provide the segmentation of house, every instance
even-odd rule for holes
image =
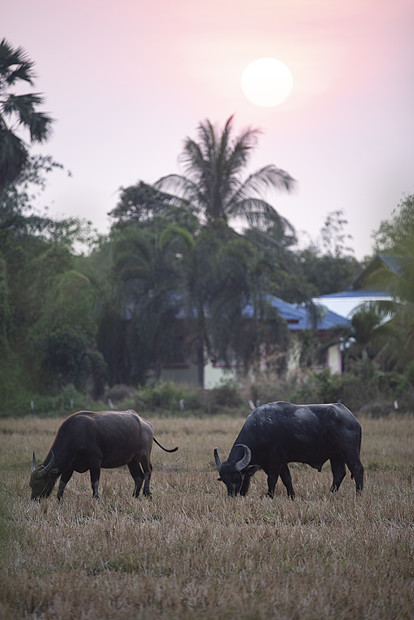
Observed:
[[[380,266],[397,273],[401,270],[402,257],[378,253],[358,276],[347,290],[314,298],[313,303],[317,310],[316,314],[308,307],[302,304],[291,304],[275,296],[268,297],[272,307],[276,309],[280,317],[287,322],[287,326],[292,336],[292,342],[288,359],[288,369],[293,370],[299,366],[299,360],[301,353],[301,335],[306,332],[312,332],[321,339],[328,334],[332,328],[350,328],[352,316],[364,302],[390,300],[391,296],[385,291],[369,288],[369,280],[372,275]],[[162,379],[182,383],[197,385],[197,366],[181,356],[176,364],[162,370]],[[328,368],[334,373],[342,373],[342,357],[341,342],[336,342],[325,348],[325,359],[321,360],[320,368]],[[223,379],[234,376],[234,372],[226,369],[218,363],[208,362],[205,368],[205,388],[211,388],[218,384]],[[253,316],[253,307],[248,305],[244,310],[244,314],[247,318]]]
[[[314,298],[313,299],[313,303],[323,305],[329,310],[343,318],[351,319],[353,314],[361,308],[362,304],[373,301],[391,300],[391,297],[382,291],[377,290],[359,289],[355,290],[347,290]]]
[[[321,304],[331,311],[343,317],[351,319],[353,314],[365,303],[373,301],[389,301],[393,298],[385,291],[374,288],[370,284],[370,278],[379,268],[383,267],[397,274],[401,269],[401,257],[383,254],[377,254],[369,263],[366,268],[362,271],[352,283],[348,290],[318,297],[313,299],[314,303]]]
[[[298,367],[301,350],[300,333],[304,331],[314,331],[317,337],[321,337],[327,333],[333,328],[350,328],[350,323],[349,319],[328,308],[321,311],[319,307],[316,314],[312,312],[310,308],[302,304],[298,305],[290,304],[278,298],[274,297],[272,301],[272,306],[276,308],[280,317],[286,320],[293,339],[289,357],[288,369],[292,370]],[[326,348],[325,359],[322,364],[322,368],[328,368],[334,373],[342,373],[342,357],[341,344],[338,342],[332,344]]]
[[[350,327],[349,319],[328,309],[319,312],[315,323],[315,318],[309,308],[302,304],[292,304],[272,295],[269,300],[273,308],[277,310],[279,316],[286,321],[289,330],[292,336],[292,342],[288,358],[288,370],[292,370],[298,367],[301,350],[300,333],[312,330],[317,336],[321,337],[334,327]],[[186,362],[181,358],[178,363],[162,369],[161,380],[171,380],[177,383],[186,383],[192,385],[197,385],[197,366],[189,360]],[[219,363],[213,363],[209,361],[205,367],[205,386],[208,390],[216,386],[224,379],[235,377],[235,371],[226,369]],[[342,373],[342,354],[339,343],[329,345],[326,351],[323,367],[330,368],[331,372]],[[244,316],[248,318],[253,316],[253,307],[248,305],[244,310]]]

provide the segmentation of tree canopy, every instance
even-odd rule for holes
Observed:
[[[258,130],[249,128],[245,130],[238,136],[233,136],[233,115],[227,120],[221,133],[208,119],[198,125],[198,141],[191,138],[185,140],[181,160],[184,166],[184,175],[171,174],[162,178],[156,183],[156,187],[165,190],[170,190],[186,204],[192,211],[209,224],[221,222],[228,223],[236,218],[242,218],[253,224],[269,220],[269,218],[283,220],[273,207],[263,198],[263,190],[271,188],[289,191],[293,189],[295,181],[287,172],[272,164],[266,166],[246,176],[245,172],[252,152],[257,142]],[[290,226],[285,219],[285,228]]]
[[[44,97],[38,93],[15,94],[12,89],[18,86],[20,82],[25,82],[31,86],[35,83],[34,64],[21,47],[15,48],[4,38],[0,42],[0,191],[15,181],[21,173],[28,159],[29,151],[23,138],[18,135],[22,129],[29,133],[30,143],[41,143],[46,141],[50,136],[53,120],[47,113],[38,110],[38,106],[43,105]]]

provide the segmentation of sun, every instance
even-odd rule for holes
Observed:
[[[293,86],[293,79],[292,74],[288,67],[282,62],[274,58],[259,58],[248,64],[242,74],[241,80],[241,84],[243,92],[249,101],[256,105],[264,107],[272,107],[281,104],[289,95]]]

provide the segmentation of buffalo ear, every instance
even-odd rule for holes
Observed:
[[[218,476],[217,481],[222,481],[222,479],[223,478],[219,477]]]

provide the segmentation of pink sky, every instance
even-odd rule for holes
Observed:
[[[306,235],[316,238],[327,214],[342,208],[349,223],[357,258],[371,252],[371,234],[382,219],[388,218],[403,196],[414,192],[414,6],[411,0],[376,1],[294,0],[209,0],[153,0],[149,2],[96,0],[61,2],[54,0],[21,0],[15,3],[0,0],[3,35],[15,46],[22,46],[36,63],[36,89],[46,95],[45,109],[56,119],[53,137],[42,150],[72,170],[71,179],[60,172],[53,173],[41,204],[49,204],[52,215],[85,217],[102,232],[109,230],[108,212],[116,205],[119,187],[142,181],[151,182],[170,172],[180,171],[177,161],[185,136],[195,137],[198,123],[207,118],[221,126],[234,112],[236,132],[247,126],[260,128],[263,132],[251,162],[251,170],[271,162],[289,171],[299,182],[295,194],[271,196],[276,208]],[[263,56],[277,57],[290,67],[294,78],[293,93],[281,106],[262,109],[245,100],[240,87],[241,72],[250,61]]]

